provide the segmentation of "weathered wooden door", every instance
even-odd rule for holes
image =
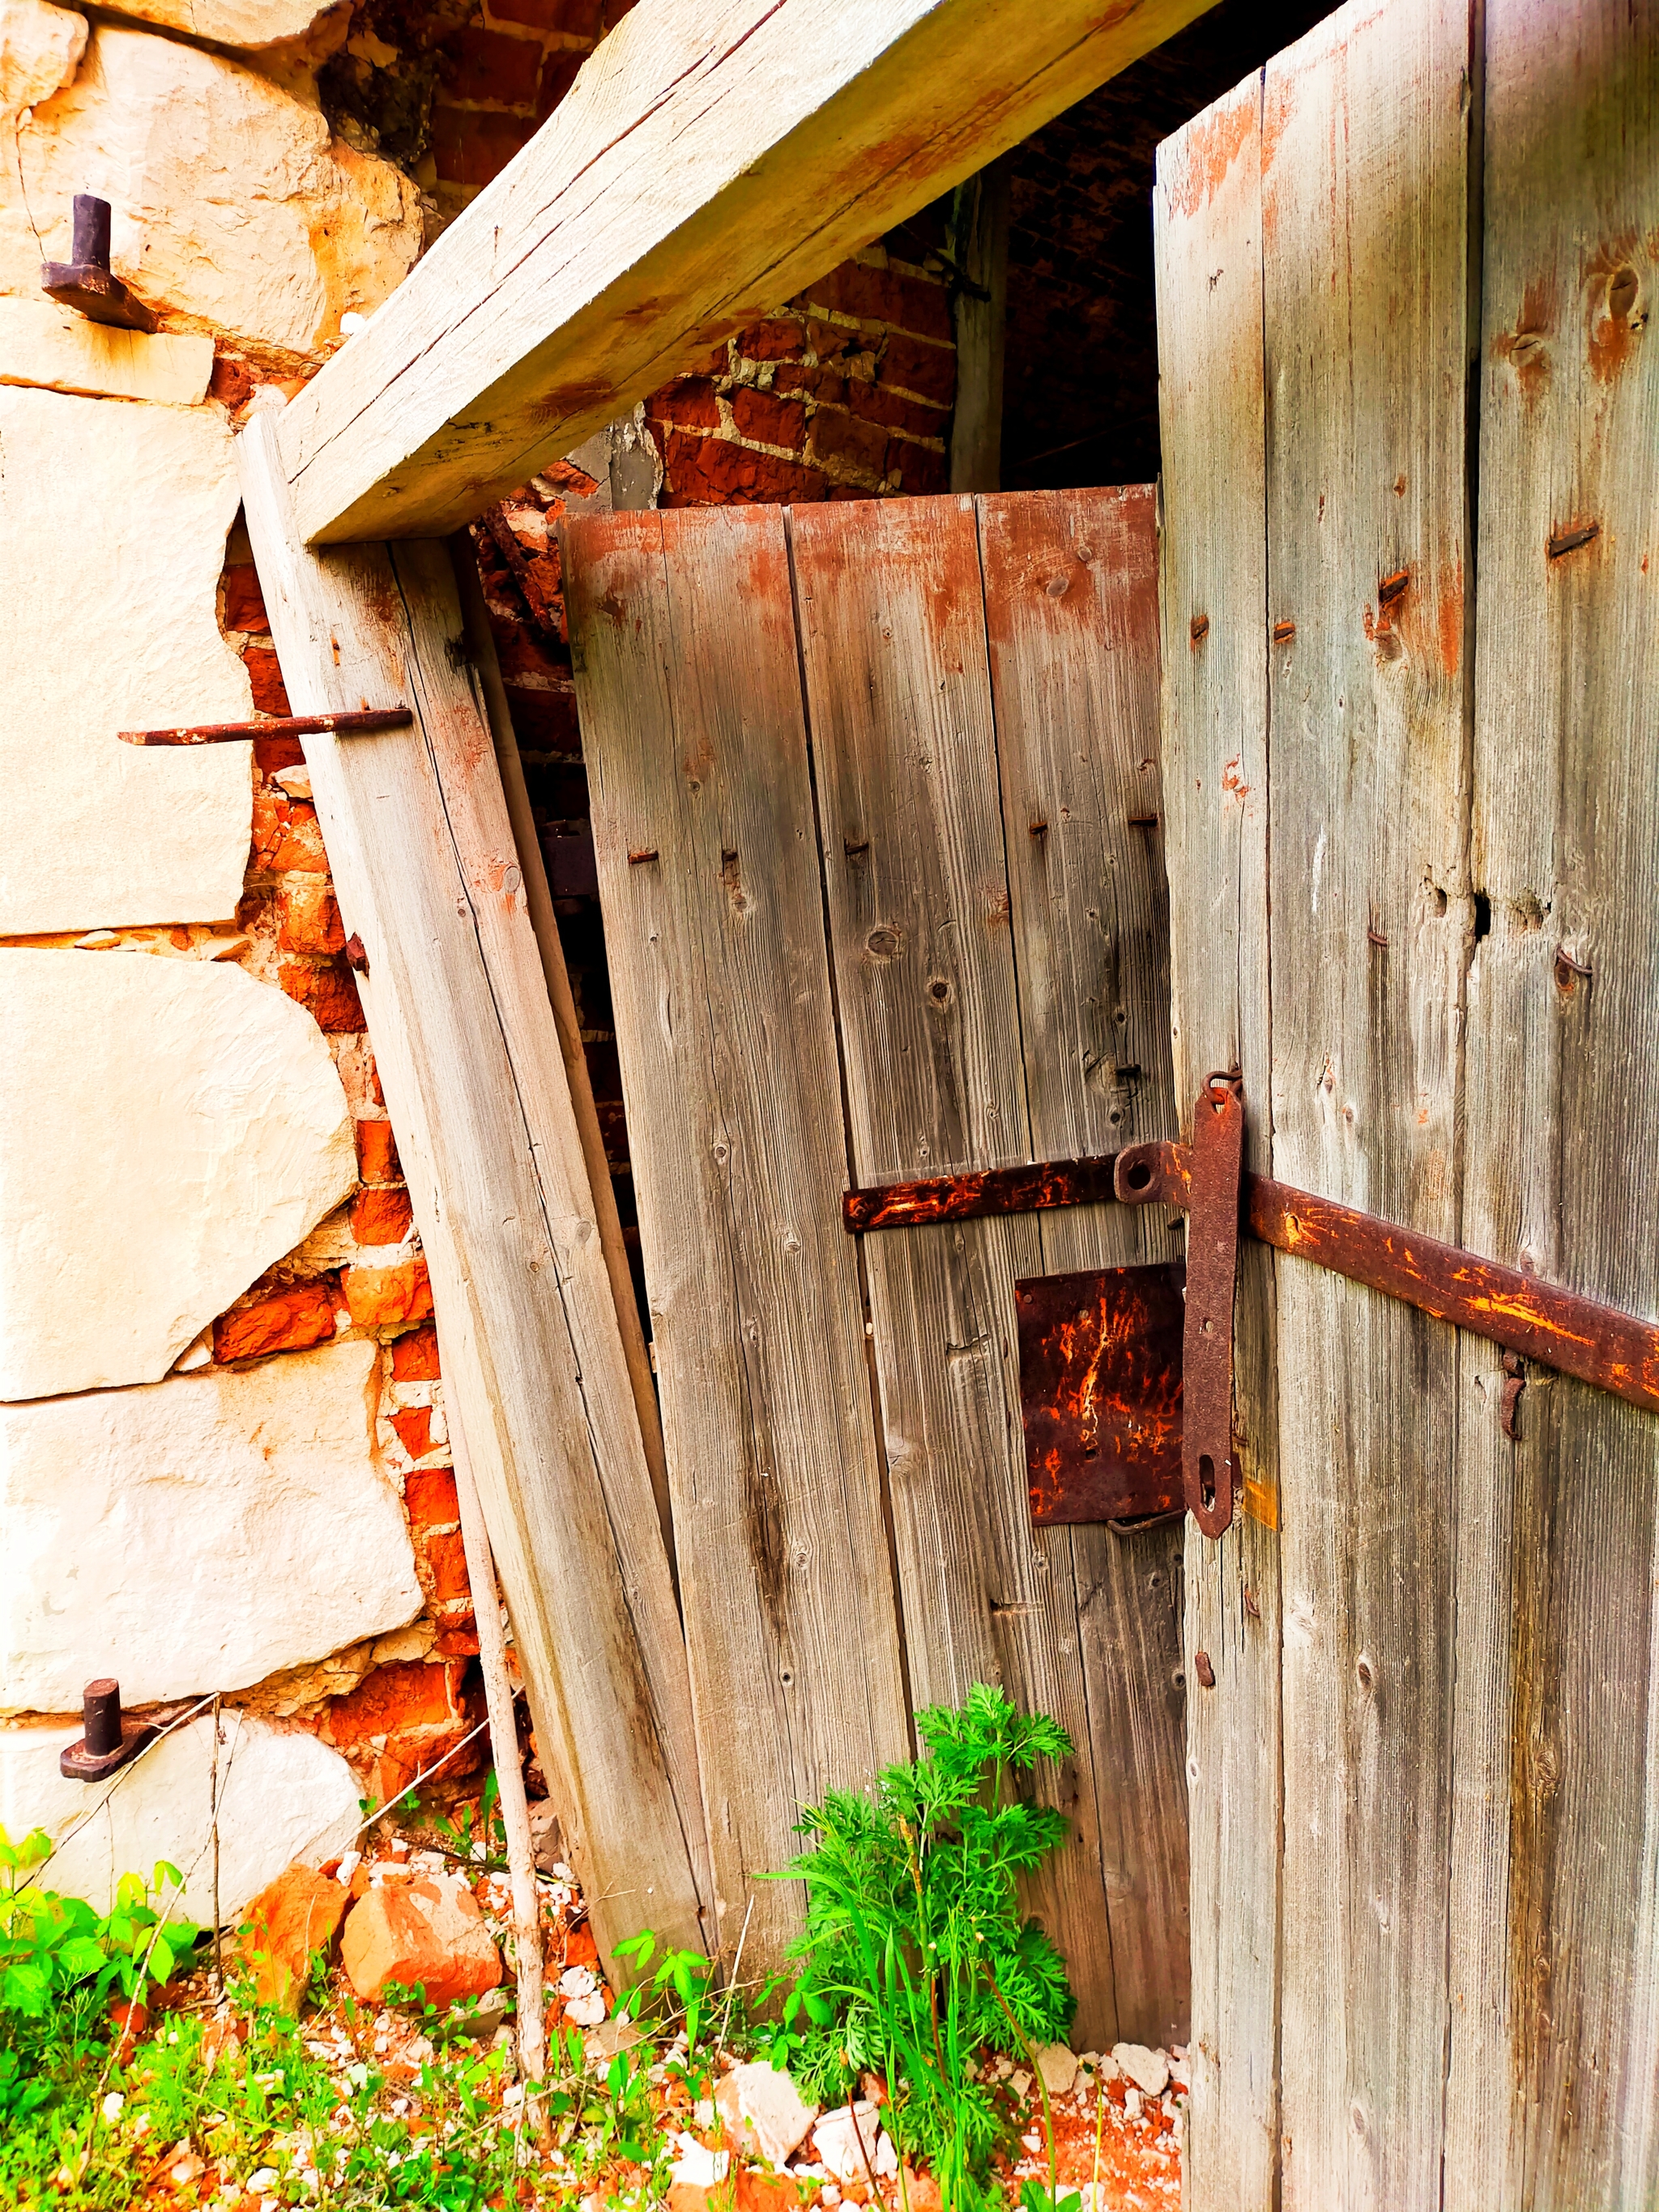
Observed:
[[[1160,149],[1157,210],[1164,466],[1164,722],[1179,1097],[1190,1102],[1207,1067],[1243,1066],[1255,1167],[1649,1316],[1659,1310],[1653,1062],[1659,938],[1659,709],[1656,708],[1659,367],[1648,317],[1659,270],[1659,13],[1645,0],[1355,0]],[[1659,1430],[1651,1418],[1568,1380],[1532,1373],[1507,1436],[1498,1352],[1303,1262],[1255,1249],[1241,1280],[1237,1418],[1247,1478],[1243,1513],[1219,1545],[1188,1540],[1187,1635],[1215,1677],[1190,1705],[1194,2074],[1188,2185],[1200,2212],[1638,2208],[1659,2196],[1659,1646],[1654,1626]]]
[[[848,1237],[840,1218],[847,1186],[1108,1151],[1173,1131],[1157,720],[1156,530],[1151,488],[1127,490],[617,516],[575,524],[566,544],[571,627],[725,1955],[749,1920],[744,1968],[775,1960],[799,1920],[799,1896],[755,1879],[793,1853],[800,1808],[908,1753],[912,1707],[958,1699],[980,1680],[1062,1720],[1078,1748],[1065,1772],[1042,1779],[1073,1818],[1072,1842],[1033,1901],[1068,1957],[1085,2045],[1184,2034],[1188,1971],[1178,1528],[1121,1536],[1101,1526],[1032,1529],[1020,1422],[1013,1283],[1024,1275],[1170,1256],[1169,1224],[1111,1206]]]

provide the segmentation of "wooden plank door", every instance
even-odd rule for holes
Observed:
[[[1178,1060],[1196,1023],[1218,1059],[1236,1037],[1258,1152],[1276,1175],[1650,1316],[1659,1308],[1644,1073],[1653,1001],[1659,721],[1651,707],[1654,376],[1645,335],[1659,228],[1659,17],[1602,0],[1541,10],[1518,0],[1395,0],[1345,8],[1159,151],[1158,241],[1165,459],[1165,719]],[[1248,1479],[1242,1524],[1218,1547],[1191,1540],[1189,1636],[1209,1638],[1217,1687],[1194,1704],[1194,2101],[1188,2186],[1194,2207],[1626,2208],[1659,2191],[1659,1641],[1654,1634],[1659,1430],[1646,1414],[1534,1371],[1508,1435],[1499,1354],[1292,1260],[1261,1254],[1240,1294],[1239,1420]]]
[[[916,1704],[957,1700],[981,1680],[1065,1722],[1079,1755],[1051,1785],[1075,1823],[1060,1867],[1034,1900],[1068,1958],[1085,2044],[1180,2033],[1187,2008],[1179,1594],[1173,1534],[1031,1528],[1019,1411],[1012,1285],[1018,1276],[1169,1251],[1154,1224],[1106,1208],[1052,1224],[1030,1216],[871,1236],[856,1248],[838,1225],[844,1186],[1115,1145],[1171,1129],[1156,743],[1155,526],[1147,491],[857,504],[791,514],[795,604],[781,572],[782,517],[729,513],[586,520],[568,533],[573,635],[670,1462],[702,1750],[728,1944],[755,1872],[785,1855],[801,1801],[869,1777]],[[786,1634],[768,1578],[748,1566],[744,1503],[764,1496],[784,1530]],[[775,1956],[799,1904],[779,1892],[750,1937]],[[1054,817],[1042,854],[1030,835],[1032,806]],[[867,1342],[879,1382],[878,1414],[862,1358]]]
[[[801,1898],[758,1878],[795,1855],[800,1809],[908,1754],[909,1727],[872,1405],[857,1251],[839,1222],[847,1158],[783,520],[774,507],[596,518],[571,526],[566,540],[568,595],[617,1030],[670,1468],[677,1553],[714,1856],[720,1952],[729,1964],[748,1921],[744,1973],[775,1967],[800,1922]]]

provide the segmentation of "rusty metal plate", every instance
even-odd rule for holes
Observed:
[[[1115,1154],[1090,1159],[1036,1163],[850,1190],[843,1195],[843,1223],[849,1233],[1105,1202],[1115,1199]]]
[[[1183,1265],[1177,1262],[1026,1279],[1015,1284],[1022,1398],[1032,1520],[1038,1524],[1139,1521],[1182,1510],[1182,1369],[1184,1318]]]

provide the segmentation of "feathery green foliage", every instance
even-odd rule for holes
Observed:
[[[807,1928],[792,1951],[805,1963],[770,2047],[809,2094],[833,2101],[855,2092],[860,2072],[869,2068],[889,2085],[884,2118],[902,2154],[930,2159],[948,2209],[985,2202],[987,2164],[1003,2127],[988,2085],[976,2077],[975,2054],[1062,2040],[1076,2008],[1060,1957],[1038,1923],[1021,1917],[1017,1884],[1063,1841],[1068,1826],[1062,1813],[1015,1794],[1015,1778],[1073,1751],[1065,1730],[1049,1717],[1021,1715],[997,1689],[976,1684],[959,1711],[929,1707],[916,1716],[927,1756],[882,1771],[872,1796],[835,1791],[800,1824],[814,1844],[775,1878],[801,1879],[807,1887]]]

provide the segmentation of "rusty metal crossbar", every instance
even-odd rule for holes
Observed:
[[[402,707],[394,708],[351,710],[337,713],[268,718],[262,720],[118,732],[121,741],[138,746],[188,746],[331,732],[340,736],[365,734],[408,726],[414,720],[410,708]]]
[[[1195,1109],[1195,1146],[1162,1142],[1127,1148],[1111,1161],[1114,1197],[1125,1205],[1164,1204],[1188,1212],[1194,1225],[1189,1234],[1184,1341],[1183,1478],[1188,1504],[1207,1534],[1218,1534],[1231,1519],[1234,1488],[1231,1430],[1233,1250],[1238,1229],[1273,1249],[1314,1263],[1647,1411],[1659,1412],[1659,1325],[1398,1224],[1280,1182],[1241,1172],[1243,1097],[1235,1079],[1210,1078]],[[1052,1162],[850,1192],[842,1201],[848,1232],[1098,1201],[1107,1161]],[[1510,1434],[1517,1369],[1505,1360],[1504,1426]]]

